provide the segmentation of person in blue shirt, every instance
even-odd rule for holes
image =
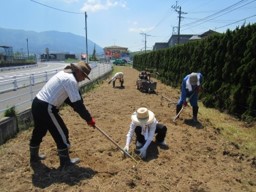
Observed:
[[[198,106],[198,93],[201,87],[203,77],[201,73],[197,73],[193,72],[192,73],[185,76],[182,82],[181,89],[181,93],[180,97],[176,106],[176,113],[177,115],[182,108],[182,106],[187,106],[187,102],[190,102],[191,107],[192,105],[193,116],[193,120],[194,122],[198,122],[197,117],[199,107]]]

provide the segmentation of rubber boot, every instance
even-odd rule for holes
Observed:
[[[198,111],[199,107],[198,106],[194,106],[193,109],[193,120],[195,123],[199,121],[197,119]]]
[[[59,150],[58,149],[58,153],[60,161],[60,168],[63,169],[63,168],[71,166],[80,162],[80,159],[78,158],[74,158],[70,159],[69,152],[68,148],[65,149]]]
[[[125,87],[123,85],[124,81],[122,80],[120,81],[121,87],[121,88]]]
[[[30,163],[35,163],[40,162],[40,161],[45,159],[46,157],[45,155],[39,154],[39,146],[34,147],[30,146]]]
[[[176,115],[179,113],[182,108],[182,105],[176,105]],[[176,117],[179,118],[179,117],[180,116]]]

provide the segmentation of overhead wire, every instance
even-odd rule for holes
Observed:
[[[72,14],[83,14],[85,13],[77,12],[73,12],[64,10],[54,7],[44,4],[34,0],[29,0],[35,3],[39,4],[46,7],[59,11]]]
[[[227,11],[233,7],[245,1],[249,1],[247,0],[240,0],[240,1],[225,8],[212,14],[200,19],[199,19],[196,21],[186,24],[184,25],[188,26],[199,23],[200,22],[202,22],[206,20],[210,19],[215,16],[223,12]],[[182,28],[184,26],[183,24]]]
[[[147,34],[155,30],[156,28],[157,30],[157,28],[162,22],[168,18],[167,15],[168,17],[169,11],[169,7],[168,9],[161,20],[155,25],[152,29],[148,30],[146,34]],[[161,37],[159,35],[155,36],[157,35],[149,35],[147,36],[154,37]],[[152,46],[148,47],[148,46],[145,48],[150,48],[154,46]]]
[[[238,23],[242,21],[246,21],[244,20],[254,17],[256,17],[256,15],[252,15],[252,16],[247,17],[232,23],[228,24],[215,28],[216,29],[217,29],[229,26],[230,25],[232,25]]]
[[[169,10],[167,10],[167,11],[163,18],[150,30],[147,32],[150,32],[156,29],[167,17]]]
[[[190,29],[193,25],[194,27],[204,23],[208,21],[210,21],[224,15],[229,13],[240,8],[245,6],[256,1],[256,0],[253,0],[247,3],[246,2],[247,1],[249,0],[242,0],[225,8],[210,15],[203,18],[202,18],[190,23],[182,25],[183,30],[185,30],[190,27]],[[245,3],[247,4],[244,4],[239,7],[238,7],[241,3]]]

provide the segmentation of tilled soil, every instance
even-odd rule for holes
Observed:
[[[196,124],[191,123],[191,108],[186,108],[182,113],[176,124],[171,121],[175,114],[175,105],[179,96],[178,90],[167,86],[154,79],[157,83],[156,93],[150,94],[140,92],[135,85],[139,72],[132,68],[123,66],[117,68],[125,74],[125,89],[114,88],[105,81],[89,92],[84,95],[84,102],[96,121],[96,125],[102,130],[115,142],[120,146],[124,147],[132,113],[138,108],[144,106],[153,111],[160,123],[165,124],[168,128],[166,140],[169,146],[168,150],[161,148],[154,143],[150,144],[146,160],[140,160],[134,152],[135,144],[134,138],[130,148],[130,154],[139,162],[137,163],[130,158],[124,158],[119,148],[115,145],[98,130],[90,127],[69,107],[64,107],[60,112],[70,131],[71,150],[70,157],[80,157],[81,161],[78,165],[65,170],[58,170],[59,161],[56,151],[56,145],[48,133],[41,144],[40,151],[47,155],[47,159],[38,165],[31,167],[29,163],[29,150],[28,145],[31,134],[32,128],[18,134],[16,138],[10,140],[0,147],[1,162],[0,167],[0,191],[84,191],[101,192],[138,191],[161,192],[178,191],[183,192],[188,191],[195,192],[252,191],[256,191],[256,159],[242,154],[236,145],[226,141],[222,136],[219,129],[213,126],[210,118],[205,116],[199,111],[199,119],[200,123]],[[231,117],[225,116],[225,121],[237,121]],[[171,101],[169,104],[162,96],[168,97]]]

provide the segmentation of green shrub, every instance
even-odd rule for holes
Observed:
[[[9,108],[5,111],[4,116],[7,117],[15,117],[16,115],[15,106],[13,106]]]

